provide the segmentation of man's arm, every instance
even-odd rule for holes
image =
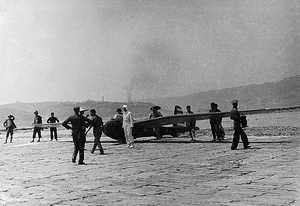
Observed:
[[[62,124],[62,126],[66,128],[68,131],[69,129],[73,130],[73,128],[72,127],[68,125],[70,121],[70,118],[66,119]]]

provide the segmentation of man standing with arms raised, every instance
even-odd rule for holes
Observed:
[[[86,117],[83,116],[83,112],[86,110],[80,109],[80,107],[75,107],[74,110],[74,115],[65,120],[62,124],[65,128],[69,130],[70,128],[72,131],[72,135],[74,146],[74,151],[72,157],[72,162],[75,163],[76,161],[76,157],[79,151],[79,160],[78,164],[80,165],[85,164],[84,161],[84,149],[86,140],[86,136],[85,131],[91,122],[91,120]],[[82,115],[78,113],[81,111]],[[71,126],[68,125],[71,124]]]
[[[123,127],[126,141],[127,145],[127,147],[131,148],[135,147],[133,145],[134,142],[132,134],[133,126],[133,120],[131,112],[127,110],[127,105],[125,105],[122,107],[123,111]]]

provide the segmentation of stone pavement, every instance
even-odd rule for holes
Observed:
[[[189,138],[165,138],[161,141],[145,139],[137,142],[135,148],[129,149],[122,145],[118,145],[108,137],[101,138],[107,155],[92,154],[88,151],[92,148],[92,136],[86,145],[85,158],[86,165],[78,165],[71,162],[71,157],[73,146],[69,135],[63,134],[58,142],[50,142],[48,137],[44,137],[40,143],[29,143],[30,136],[16,137],[13,143],[3,144],[3,138],[1,139],[0,150],[0,205],[51,205],[55,206],[70,205],[186,205],[224,206],[229,205],[242,205],[300,205],[300,187],[299,136],[259,137],[249,137],[252,149],[243,150],[240,142],[238,150],[232,151],[230,147],[231,137],[224,143],[210,143],[211,137],[197,137],[198,142],[193,143],[189,142]]]

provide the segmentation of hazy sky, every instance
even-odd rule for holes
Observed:
[[[1,78],[0,104],[13,102],[68,101],[101,100],[103,95],[107,101],[124,101],[130,98],[134,100],[166,96],[176,96],[214,89],[281,80],[288,76],[300,74],[300,0],[294,0],[129,0],[0,0],[0,71]]]

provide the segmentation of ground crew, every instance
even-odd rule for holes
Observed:
[[[238,107],[238,100],[234,100],[230,103],[232,103],[233,107],[231,111],[230,118],[231,119],[234,121],[233,124],[234,130],[233,139],[231,147],[232,150],[234,150],[237,148],[239,141],[241,135],[241,137],[243,143],[244,149],[248,149],[250,148],[247,136],[243,130],[241,126],[241,121],[240,123],[241,117],[240,119],[240,114],[237,107]]]
[[[133,120],[132,113],[127,109],[127,105],[125,105],[122,107],[123,111],[123,123],[122,128],[123,126],[126,141],[127,145],[127,147],[132,148],[134,147],[133,143],[134,143],[132,132],[133,128]]]
[[[95,109],[91,109],[90,112],[90,116],[91,114],[92,121],[88,130],[92,128],[90,127],[93,127],[94,143],[92,148],[91,153],[94,153],[95,150],[97,146],[98,146],[100,150],[100,154],[103,155],[104,153],[103,147],[102,146],[100,140],[102,134],[103,126],[103,122],[101,117],[96,114],[96,110]]]
[[[75,163],[78,152],[79,152],[79,160],[78,164],[83,165],[81,164],[85,164],[84,161],[84,149],[86,140],[86,136],[85,132],[87,127],[91,124],[91,120],[84,116],[83,117],[84,110],[79,107],[75,107],[74,110],[74,115],[65,120],[62,124],[65,128],[69,130],[70,128],[72,131],[72,135],[74,146],[74,151],[72,157],[72,162]],[[70,127],[69,123],[70,124],[72,125]],[[81,114],[78,113],[80,112]]]
[[[122,109],[121,108],[117,108],[116,112],[118,113],[113,116],[115,117],[111,117],[113,118],[111,119],[119,122],[123,122],[123,118]]]
[[[50,141],[54,140],[53,139],[53,135],[54,137],[57,142],[57,128],[55,127],[50,127]],[[51,114],[51,117],[48,118],[47,123],[59,123],[59,120],[55,117],[53,111]]]
[[[158,111],[161,107],[159,106],[154,106],[150,108],[151,112],[149,116],[149,119],[161,117],[164,116]],[[154,134],[157,139],[158,140],[162,139],[162,137],[160,133],[160,128],[153,128],[153,130]]]
[[[11,136],[10,143],[12,143],[13,135],[13,131],[16,127],[15,122],[14,124],[15,117],[12,115],[8,115],[8,120],[7,118],[3,124],[6,129],[6,139],[4,143],[5,144],[6,144],[8,139],[9,135]]]
[[[37,133],[38,135],[38,141],[36,142],[40,142],[41,134],[41,132],[42,128],[34,126],[33,133],[33,138],[31,142],[34,142],[34,140],[36,136]],[[38,124],[42,124],[42,117],[37,114],[39,114],[37,110],[34,111],[35,116],[34,118],[33,125]]]
[[[195,131],[196,121],[192,120],[193,121],[186,122],[186,126],[189,127],[191,127],[191,130],[189,132],[191,139],[191,141],[195,141]],[[193,114],[193,112],[191,110],[191,106],[186,106],[186,114]]]

